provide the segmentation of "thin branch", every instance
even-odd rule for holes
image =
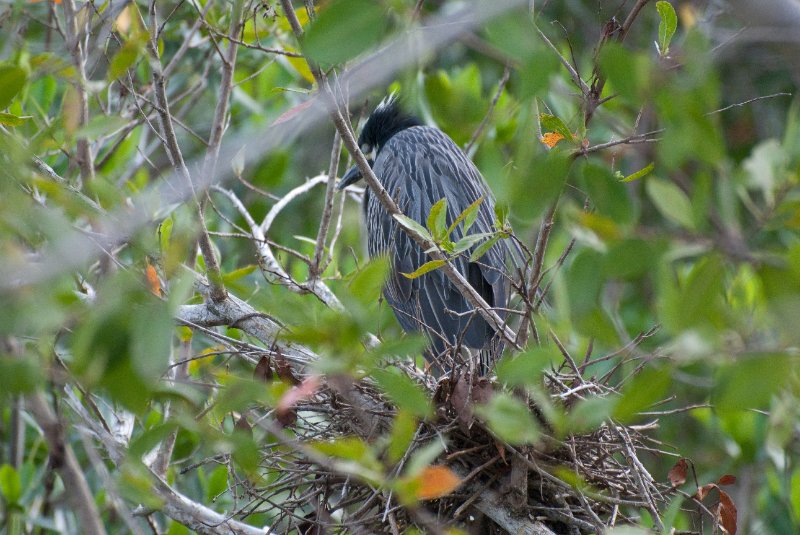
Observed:
[[[88,96],[86,88],[87,83],[86,70],[86,54],[79,30],[74,0],[64,0],[63,3],[66,22],[65,31],[67,48],[71,51],[73,62],[77,71],[77,82],[73,86],[77,94],[79,110],[79,126],[85,126],[89,121],[89,113]],[[80,136],[77,140],[77,158],[83,184],[89,184],[94,178],[94,163],[88,139]]]
[[[317,237],[312,263],[310,267],[310,279],[312,280],[320,276],[324,250],[331,218],[335,193],[335,186],[342,144],[341,136],[337,130],[334,135],[334,139],[328,173],[328,180],[326,186],[326,191],[324,205]]]
[[[475,131],[467,144],[463,149],[466,154],[469,154],[473,146],[478,140],[482,134],[484,129],[486,128],[504,88],[508,81],[510,76],[510,69],[508,65],[505,65],[503,73],[499,82],[498,83],[498,87],[487,111],[483,119]]]

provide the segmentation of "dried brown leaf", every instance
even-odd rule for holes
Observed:
[[[274,376],[271,366],[270,358],[266,355],[263,355],[256,366],[254,371],[253,378],[258,381],[266,382],[270,382],[273,380]]]
[[[717,519],[722,528],[730,535],[736,535],[737,529],[737,510],[733,501],[729,495],[720,489],[719,494],[719,501],[716,512],[717,512]]]
[[[682,458],[671,468],[668,474],[668,478],[673,488],[681,485],[686,482],[688,471],[688,464],[686,459]]]

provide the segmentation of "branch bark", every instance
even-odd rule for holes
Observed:
[[[42,430],[48,445],[50,461],[62,478],[66,489],[66,498],[79,520],[83,531],[88,535],[105,535],[106,531],[104,527],[93,495],[79,463],[72,448],[65,440],[63,422],[59,420],[41,393],[36,393],[26,397],[26,409],[33,417]]]

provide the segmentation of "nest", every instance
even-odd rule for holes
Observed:
[[[412,525],[430,532],[442,532],[443,527],[460,527],[475,533],[589,534],[601,532],[608,526],[635,521],[632,516],[645,509],[656,519],[664,502],[662,494],[668,487],[656,483],[638,458],[641,453],[653,451],[645,434],[649,426],[631,427],[607,421],[591,433],[559,440],[547,435],[547,424],[539,417],[545,433],[537,446],[512,447],[497,440],[477,418],[465,423],[464,408],[454,405],[453,386],[444,381],[437,382],[412,367],[406,370],[436,390],[437,417],[421,424],[407,454],[388,473],[397,477],[414,451],[432,442],[446,440],[447,447],[434,463],[448,466],[463,482],[451,495],[405,508],[391,491],[369,485],[356,475],[347,475],[302,447],[313,441],[328,441],[354,435],[371,444],[389,431],[396,410],[379,390],[364,381],[331,379],[297,407],[290,426],[296,434],[294,439],[270,427],[272,442],[264,444],[262,466],[269,482],[255,485],[244,481],[233,490],[239,501],[237,516],[246,520],[251,514],[264,514],[275,531],[308,534],[336,532],[357,533],[401,533]],[[561,370],[547,374],[546,385],[552,398],[567,408],[583,397],[609,395],[609,387],[581,378],[577,370]],[[482,388],[500,389],[481,378]],[[537,415],[537,408],[531,403],[532,414]]]

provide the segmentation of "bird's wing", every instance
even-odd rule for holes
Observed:
[[[447,225],[451,224],[461,212],[480,197],[484,198],[470,233],[491,232],[494,218],[494,200],[478,170],[456,145],[440,131],[429,127],[413,127],[396,134],[381,151],[375,163],[375,171],[387,191],[406,215],[424,226],[432,206],[442,198],[447,198]],[[381,207],[377,199],[371,198],[366,213],[370,229],[368,243],[370,255],[388,252],[394,257],[394,273],[387,285],[385,293],[388,302],[395,310],[404,329],[426,330],[432,334],[435,348],[437,335],[442,335],[451,343],[462,341],[471,347],[483,347],[495,333],[480,316],[468,313],[473,309],[441,271],[434,271],[412,280],[400,275],[414,271],[430,259]],[[460,272],[491,306],[505,306],[507,297],[506,264],[507,249],[502,240],[485,254],[476,265],[463,256],[453,262],[454,267]],[[463,235],[460,226],[451,235],[452,241],[458,241]]]

